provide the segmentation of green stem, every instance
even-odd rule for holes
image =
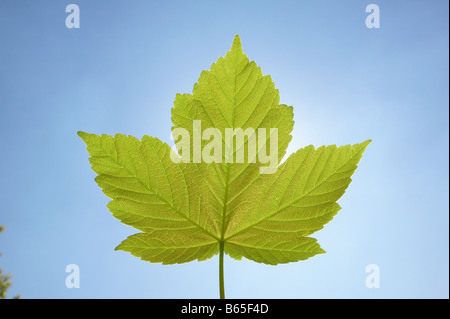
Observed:
[[[220,243],[219,263],[219,277],[220,295],[220,299],[225,299],[224,280],[224,267],[223,263],[224,255],[224,243],[222,240]]]

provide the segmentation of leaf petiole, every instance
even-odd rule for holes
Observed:
[[[220,243],[219,262],[219,277],[220,295],[220,299],[225,299],[224,280],[224,265],[223,261],[224,257],[224,243],[222,240]]]

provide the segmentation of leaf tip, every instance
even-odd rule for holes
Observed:
[[[89,135],[90,134],[82,131],[78,131],[77,134],[82,140],[86,142],[87,139]]]
[[[237,50],[242,52],[242,46],[240,38],[241,37],[237,34],[236,34],[233,40],[232,46],[231,48],[232,52],[233,50]]]
[[[372,141],[372,139],[369,139],[361,143],[362,146],[364,150],[365,150]]]
[[[126,240],[123,241],[113,249],[116,251],[121,251],[119,250],[126,251],[124,248],[124,241]]]

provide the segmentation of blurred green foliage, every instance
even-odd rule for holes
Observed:
[[[9,274],[3,274],[2,268],[0,268],[0,299],[5,299],[7,290],[9,289],[12,283],[11,282],[12,275],[8,273]],[[4,231],[5,230],[5,226],[0,226],[0,233]],[[20,295],[16,295],[18,296],[12,297],[15,299],[20,299]],[[0,255],[1,257],[1,253],[0,251]]]

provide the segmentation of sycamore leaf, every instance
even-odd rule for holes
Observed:
[[[87,145],[92,168],[98,175],[95,180],[106,196],[112,199],[107,206],[115,218],[141,231],[124,240],[116,249],[126,251],[146,261],[167,264],[182,263],[194,260],[203,261],[220,252],[220,271],[223,280],[223,253],[239,260],[243,257],[254,261],[273,265],[303,260],[324,252],[315,239],[308,236],[319,230],[341,210],[337,202],[351,182],[351,178],[370,140],[359,144],[342,146],[305,147],[290,155],[283,164],[279,165],[286,152],[293,127],[293,108],[279,103],[279,93],[270,77],[263,74],[260,68],[243,53],[240,40],[237,35],[229,52],[212,65],[210,71],[203,71],[191,94],[177,94],[172,110],[173,132],[177,150],[153,137],[145,136],[140,140],[119,134],[113,136],[78,133]]]

